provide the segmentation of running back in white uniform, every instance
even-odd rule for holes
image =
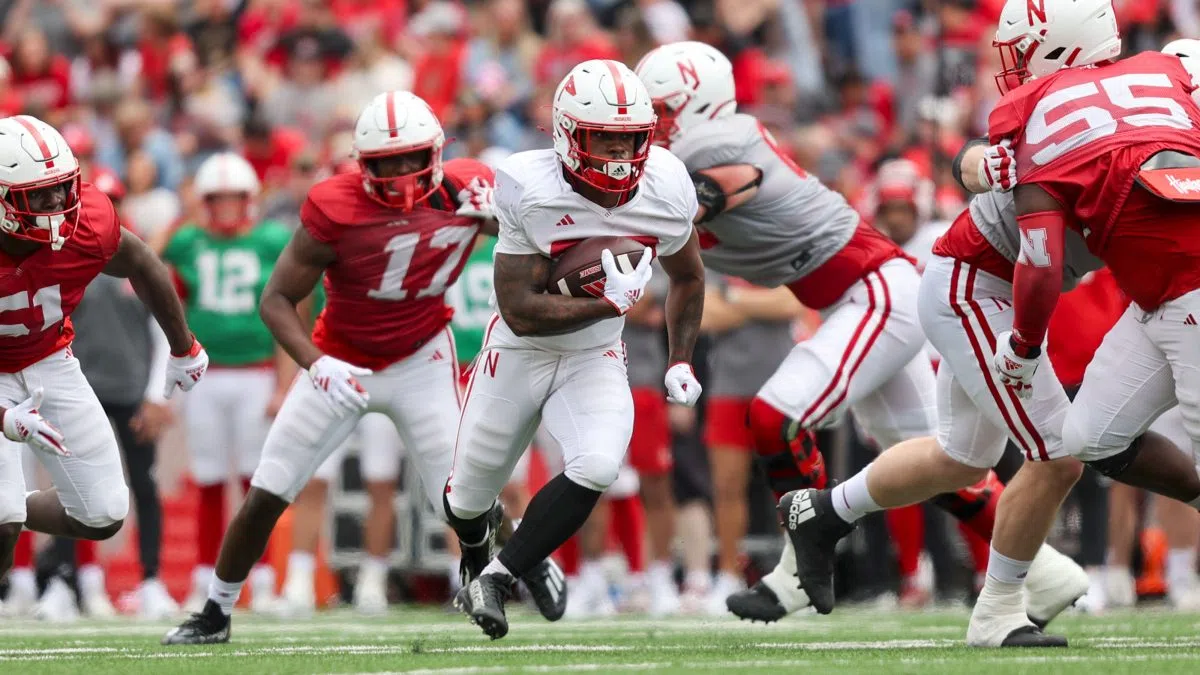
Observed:
[[[560,336],[517,337],[498,313],[492,319],[469,384],[461,418],[453,470],[445,497],[456,515],[468,519],[489,510],[540,423],[562,449],[566,475],[575,483],[602,492],[616,477],[632,433],[633,409],[621,339],[624,317],[610,318]],[[497,170],[495,209],[500,228],[496,254],[556,256],[578,241],[599,236],[626,236],[645,242],[659,257],[678,253],[692,236],[692,220],[698,208],[693,184],[683,164],[666,150],[652,148],[636,192],[626,203],[608,210],[577,194],[563,176],[562,165],[552,149],[510,155]],[[568,214],[572,223],[558,226]]]

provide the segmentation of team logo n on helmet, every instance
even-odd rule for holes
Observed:
[[[214,231],[228,234],[236,232],[251,225],[254,219],[255,203],[261,189],[257,174],[251,164],[239,154],[232,152],[220,152],[211,156],[200,165],[194,180],[194,192],[205,203],[208,219],[207,226]],[[221,209],[214,208],[214,198],[223,195],[237,195],[243,198],[240,208],[236,212],[226,213]]]
[[[445,136],[439,121],[428,104],[422,99],[410,92],[392,91],[377,95],[360,114],[356,123],[353,141],[353,157],[360,166],[365,190],[370,198],[387,206],[409,210],[432,195],[443,182],[443,151]],[[425,153],[420,169],[396,175],[379,175],[379,160],[414,154]]]
[[[658,119],[654,137],[654,144],[666,147],[691,125],[701,121],[728,117],[736,112],[735,85],[731,63],[719,50],[707,44],[693,41],[686,41],[664,45],[649,52],[638,64],[635,71],[648,90]]]
[[[17,238],[50,244],[53,250],[60,250],[72,234],[78,222],[81,184],[79,163],[59,131],[40,120],[26,114],[0,119],[0,202],[3,206],[3,216],[0,222],[0,231]],[[65,191],[61,206],[50,210],[35,209],[33,197],[41,191],[56,188]]]
[[[1000,52],[1002,71],[995,76],[1002,94],[1032,78],[1043,77],[1064,68],[1099,64],[1118,58],[1121,51],[1121,41],[1111,0],[1007,0],[1002,11],[993,44]]]
[[[552,115],[554,149],[569,174],[577,180],[603,192],[628,196],[640,181],[651,146],[650,138],[655,126],[655,115],[649,95],[640,79],[622,63],[610,60],[591,60],[576,65],[560,83],[555,92]],[[629,158],[609,158],[592,152],[591,134],[596,132],[634,134],[634,151]]]

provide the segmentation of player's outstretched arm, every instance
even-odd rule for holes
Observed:
[[[310,295],[325,269],[336,259],[332,248],[314,238],[303,226],[294,234],[279,258],[272,273],[265,286],[260,303],[260,316],[279,344],[302,369],[306,370],[324,354],[311,340],[310,333],[298,310],[298,306]]]
[[[179,298],[167,267],[147,244],[130,231],[122,230],[118,249],[104,270],[105,274],[122,278],[128,278],[140,300],[145,304],[167,337],[172,355],[187,354],[192,347],[194,339],[186,321],[184,308]]]
[[[1017,218],[1021,239],[1021,247],[1014,273],[1013,285],[1014,303],[1013,342],[1019,353],[1022,348],[1035,351],[1041,346],[1061,291],[1065,232],[1067,224],[1067,215],[1060,204],[1042,188],[1034,184],[1018,186],[1015,194]]]
[[[721,213],[739,207],[756,195],[763,178],[762,170],[750,164],[735,164],[718,166],[693,172],[691,176],[696,192],[699,207],[692,221],[698,224],[707,222]]]
[[[697,233],[693,230],[687,243],[676,253],[660,258],[661,267],[668,276],[670,284],[665,304],[666,321],[668,333],[670,363],[690,363],[695,343],[699,334],[704,310],[705,284],[705,271],[701,260]]]
[[[545,293],[552,262],[541,254],[510,254],[496,253],[494,260],[494,283],[499,311],[508,327],[518,336],[530,336],[564,334],[594,321],[619,316],[618,309],[602,298],[578,298]]]

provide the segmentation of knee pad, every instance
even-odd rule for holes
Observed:
[[[572,458],[567,464],[564,472],[567,478],[578,485],[603,493],[617,479],[621,466],[621,457],[598,452],[586,452]]]
[[[120,524],[128,514],[129,504],[128,489],[122,484],[119,489],[97,490],[95,503],[89,505],[86,514],[68,514],[78,522],[90,528],[103,529]]]
[[[1082,459],[1083,463],[1105,476],[1111,478],[1117,478],[1126,471],[1133,462],[1140,451],[1141,436],[1132,442],[1127,448],[1109,456],[1095,459]]]

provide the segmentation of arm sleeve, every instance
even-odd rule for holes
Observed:
[[[155,319],[151,316],[149,323],[151,354],[147,386],[144,396],[145,400],[159,404],[164,404],[167,400],[163,395],[163,383],[165,382],[170,349],[169,343],[165,334]]]
[[[496,171],[495,212],[499,227],[499,236],[495,249],[496,253],[515,255],[541,254],[541,252],[530,238],[525,228],[521,210],[523,187],[519,182],[503,171]]]
[[[331,246],[336,241],[336,226],[315,203],[310,195],[305,201],[300,210],[300,218],[301,224],[316,240]]]
[[[988,144],[988,140],[982,137],[969,140],[960,150],[952,162],[951,169],[954,180],[965,190],[970,191],[964,183],[962,177],[962,161],[969,150],[975,147]]]
[[[1013,285],[1014,307],[1013,336],[1016,342],[1029,347],[1038,347],[1043,343],[1050,320],[1061,293],[1066,215],[1059,211],[1045,211],[1018,216],[1017,221],[1020,230],[1021,248],[1014,271]]]

